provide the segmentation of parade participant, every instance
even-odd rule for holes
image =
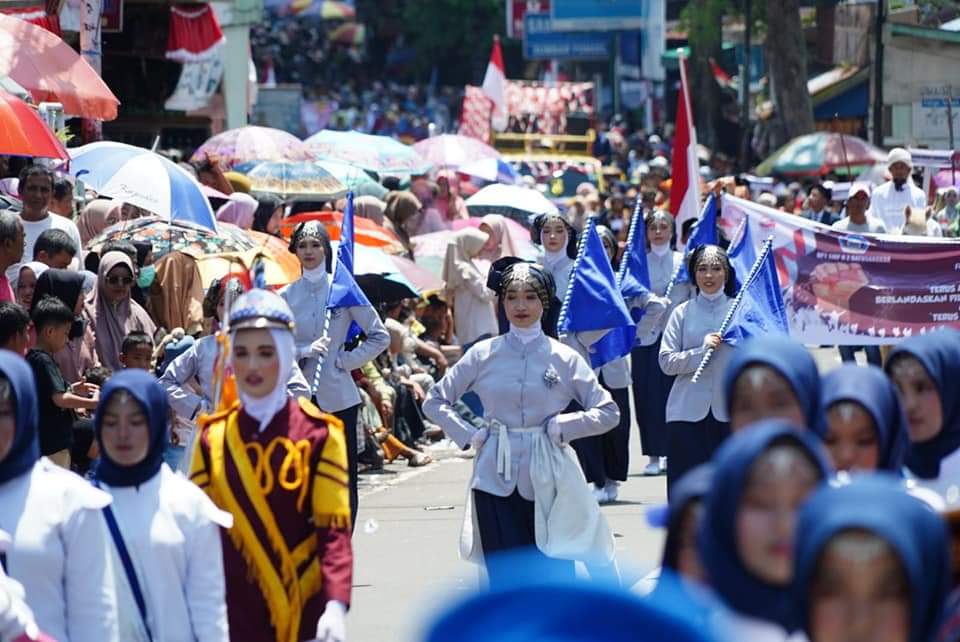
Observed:
[[[95,473],[95,484],[113,497],[106,519],[113,542],[113,566],[125,572],[118,575],[117,588],[120,603],[128,605],[118,611],[121,640],[150,640],[154,642],[196,640],[227,642],[228,637],[220,527],[230,528],[232,516],[218,509],[201,490],[163,463],[163,456],[168,440],[168,406],[165,393],[153,376],[143,371],[127,370],[114,375],[103,389],[93,423],[101,454]]]
[[[156,330],[155,325],[147,313],[131,296],[131,288],[135,282],[133,261],[124,252],[112,251],[104,254],[101,258],[98,269],[97,287],[86,300],[84,311],[86,318],[94,328],[97,354],[101,363],[115,371],[123,368],[118,355],[123,338],[132,331],[142,331],[153,336]]]
[[[109,549],[109,535],[99,511],[110,503],[110,496],[94,488],[78,476],[40,458],[37,415],[37,401],[32,374],[22,357],[0,350],[0,529],[12,535],[13,543],[6,553],[3,565],[8,575],[24,585],[28,606],[33,610],[38,627],[59,642],[119,642],[114,572]]]
[[[871,199],[870,208],[872,215],[882,221],[887,231],[892,234],[899,234],[906,223],[904,210],[908,207],[918,209],[923,212],[927,205],[927,199],[923,190],[915,185],[911,177],[912,165],[912,156],[908,150],[898,147],[890,150],[887,159],[887,168],[893,178],[874,189]]]
[[[944,329],[907,338],[891,351],[885,370],[895,384],[902,408],[906,414],[910,445],[906,459],[906,467],[919,484],[945,495],[949,488],[960,483],[960,399],[955,392],[956,383],[960,378],[960,332],[952,329]]]
[[[351,373],[376,357],[390,345],[389,336],[375,309],[369,305],[327,309],[330,293],[334,259],[327,230],[319,221],[309,221],[299,225],[292,235],[289,247],[301,264],[302,277],[281,291],[281,295],[292,310],[296,323],[294,332],[297,360],[311,386],[316,403],[323,411],[333,414],[342,421],[346,437],[350,483],[351,514],[355,520],[357,507],[357,423],[361,399]],[[346,350],[349,329],[354,322],[362,331],[365,339],[353,350]],[[330,316],[325,327],[324,315]],[[319,366],[319,378],[315,372]]]
[[[466,228],[453,233],[447,246],[441,277],[445,283],[448,302],[452,303],[454,318],[454,331],[458,340],[461,345],[468,346],[480,339],[492,337],[498,333],[498,327],[494,306],[496,294],[486,286],[486,279],[474,261],[481,253],[489,237],[486,233],[474,228]]]
[[[462,448],[472,446],[477,452],[470,489],[461,554],[469,560],[486,560],[492,587],[507,579],[489,566],[489,556],[507,550],[534,546],[540,538],[534,528],[536,487],[531,475],[531,460],[542,434],[557,446],[611,429],[619,419],[616,404],[599,384],[591,368],[576,351],[544,334],[540,320],[553,299],[548,275],[528,263],[516,263],[503,274],[501,299],[511,328],[506,334],[475,344],[429,392],[422,411]],[[463,419],[453,405],[469,391],[476,393],[483,404],[486,427],[478,429]],[[573,576],[573,562],[543,560],[559,573]],[[564,412],[573,401],[581,405],[582,411]],[[598,507],[587,497],[594,510]]]
[[[796,618],[810,642],[829,642],[839,640],[882,640],[892,642],[928,642],[935,639],[944,609],[950,578],[949,545],[944,520],[920,498],[911,496],[897,479],[878,475],[856,476],[850,484],[836,486],[824,485],[809,497],[798,516],[793,588]]]
[[[667,470],[668,496],[674,482],[689,470],[710,460],[716,450],[730,433],[729,417],[724,395],[723,374],[733,349],[722,341],[718,332],[732,301],[734,286],[733,272],[725,251],[717,246],[705,245],[694,250],[688,261],[688,270],[695,280],[696,296],[673,309],[664,331],[659,354],[659,362],[664,374],[676,377],[670,391],[665,412],[669,466]],[[716,351],[696,384],[691,380],[709,348]]]
[[[42,273],[48,269],[45,264],[37,261],[30,262],[21,264],[10,284],[15,294],[16,302],[24,308],[29,310],[31,308],[38,278]]]
[[[535,217],[531,233],[531,237],[534,243],[543,246],[544,252],[542,263],[545,270],[553,279],[555,286],[555,297],[562,304],[565,297],[571,276],[578,245],[577,234],[570,224],[560,214],[543,214]]]
[[[762,419],[782,418],[796,425],[822,432],[823,414],[820,402],[820,377],[815,360],[803,345],[786,335],[769,335],[751,338],[734,351],[724,373],[725,397],[730,418],[731,430],[735,432]]]
[[[96,349],[96,339],[93,326],[82,317],[84,303],[83,292],[85,278],[82,273],[63,269],[48,269],[39,276],[33,297],[34,301],[40,301],[46,296],[56,297],[69,309],[73,311],[75,318],[69,334],[67,346],[53,355],[54,359],[59,367],[65,381],[70,384],[81,380],[84,372],[99,365]]]
[[[706,585],[708,581],[697,547],[697,534],[703,515],[703,500],[711,487],[713,479],[713,466],[708,463],[694,468],[677,481],[674,492],[669,504],[658,510],[653,508],[648,514],[648,521],[667,528],[661,563],[661,574],[665,571],[676,573],[686,580]]]
[[[782,642],[788,639],[793,628],[791,583],[793,570],[793,545],[797,512],[807,497],[829,474],[822,447],[814,436],[782,420],[765,420],[731,437],[715,455],[713,484],[704,501],[704,512],[698,535],[698,548],[703,566],[712,588],[733,612],[732,633],[728,639],[756,642]]]
[[[292,367],[295,357],[294,316],[284,299],[266,290],[251,290],[239,298],[230,312],[230,359],[240,400],[227,409],[205,417],[193,452],[190,479],[204,490],[218,506],[234,515],[234,525],[223,537],[229,627],[233,640],[296,642],[313,639],[341,642],[345,639],[345,613],[350,601],[353,562],[346,445],[341,420],[321,412],[307,399],[292,400],[278,381]]]
[[[859,471],[883,470],[900,476],[909,443],[907,420],[900,405],[896,389],[880,369],[873,366],[862,367],[854,364],[845,364],[824,376],[822,380],[822,405],[826,421],[824,429],[819,431],[836,471]]]
[[[665,473],[667,468],[667,431],[665,411],[674,377],[664,373],[658,361],[663,331],[674,308],[688,299],[691,293],[691,285],[685,282],[675,284],[671,291],[667,308],[656,324],[648,329],[638,326],[637,343],[631,353],[632,383],[636,420],[639,428],[642,451],[649,459],[644,475],[659,475]],[[665,210],[655,210],[645,216],[644,220],[648,245],[647,262],[652,294],[662,298],[670,281],[682,264],[683,254],[670,249],[675,228],[673,217]]]
[[[507,256],[520,256],[510,232],[510,228],[506,218],[497,214],[489,214],[482,217],[479,230],[488,234],[489,238],[483,249],[480,257],[491,262]]]

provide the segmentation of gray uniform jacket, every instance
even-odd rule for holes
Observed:
[[[608,392],[600,386],[594,373],[580,355],[570,348],[543,335],[524,345],[514,334],[507,334],[476,343],[429,392],[423,406],[424,414],[443,428],[444,432],[462,448],[466,447],[477,430],[457,413],[453,405],[465,392],[472,391],[478,395],[484,407],[485,421],[496,420],[511,429],[539,427],[542,431],[550,419],[555,418],[565,442],[606,432],[616,426],[619,420],[619,410]],[[497,472],[498,433],[492,430],[477,455],[471,488],[506,498],[516,489],[528,500],[534,499],[530,477],[530,458],[532,433],[509,430],[510,474],[508,480]],[[572,400],[577,402],[586,410],[568,413],[563,412]]]
[[[194,418],[200,411],[205,412],[212,410],[213,377],[217,353],[216,337],[212,335],[202,337],[187,350],[170,363],[160,378],[159,382],[166,392],[171,405],[178,416],[189,420]],[[287,383],[287,391],[291,396],[310,398],[310,391],[306,379],[298,366],[294,362]],[[189,383],[195,377],[199,383],[202,395],[197,394]]]
[[[698,293],[694,298],[681,304],[672,312],[664,331],[659,353],[659,363],[664,373],[676,377],[667,401],[666,422],[695,422],[704,419],[710,411],[718,421],[728,421],[729,417],[723,392],[723,375],[733,347],[722,342],[696,384],[692,383],[691,379],[706,352],[703,342],[705,336],[719,330],[733,299],[723,296],[715,301],[710,301]]]
[[[332,310],[327,332],[330,341],[328,354],[323,362],[320,373],[320,383],[316,391],[317,405],[326,412],[334,413],[359,404],[362,400],[350,372],[374,359],[389,346],[390,337],[376,312],[371,306],[351,306]],[[321,337],[329,282],[317,284],[302,278],[283,289],[280,293],[292,310],[296,324],[294,334],[297,351],[297,359],[311,387],[314,382],[317,359],[309,355],[311,344]],[[351,321],[355,321],[366,335],[366,340],[352,351],[343,350]]]
[[[637,329],[637,335],[640,345],[645,346],[653,345],[660,337],[673,310],[681,303],[689,299],[693,292],[692,286],[686,282],[678,282],[672,289],[668,307],[658,318],[658,322],[644,324],[642,319]],[[669,252],[660,257],[649,251],[647,257],[652,292],[656,295],[662,297],[672,276],[683,260],[682,254],[678,252]]]

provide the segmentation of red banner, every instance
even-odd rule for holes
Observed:
[[[524,23],[524,18],[527,13],[549,13],[550,9],[550,0],[508,0],[507,5],[507,38],[523,39]]]

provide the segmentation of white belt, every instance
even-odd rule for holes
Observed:
[[[488,430],[497,432],[497,473],[507,481],[511,481],[512,477],[512,457],[509,433],[535,433],[544,431],[544,427],[540,426],[509,428],[503,423],[496,419],[492,419],[487,422]]]

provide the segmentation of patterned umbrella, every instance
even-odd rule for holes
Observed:
[[[757,167],[757,174],[763,176],[774,174],[798,176],[820,176],[832,172],[846,173],[848,165],[851,169],[872,165],[886,158],[886,153],[858,137],[829,132],[817,132],[795,138],[775,152]]]
[[[181,251],[196,256],[229,252],[242,253],[257,247],[257,244],[238,228],[225,224],[220,224],[220,234],[214,233],[208,229],[180,221],[172,222],[155,217],[146,217],[117,223],[89,241],[87,250],[98,252],[106,242],[114,240],[151,242],[156,260],[172,251]]]
[[[231,168],[236,165],[258,161],[278,160],[299,161],[312,160],[311,154],[297,137],[284,131],[272,128],[255,126],[248,126],[226,131],[212,137],[197,149],[191,159],[195,162],[202,162],[208,157],[217,157],[224,168]]]
[[[500,158],[500,153],[495,149],[477,139],[461,135],[445,134],[423,140],[413,145],[414,149],[425,159],[438,168],[452,168],[457,169],[469,163],[487,158]]]
[[[351,164],[332,160],[316,161],[316,164],[333,175],[358,196],[372,196],[384,200],[389,190],[378,183],[368,172]]]
[[[405,176],[426,174],[432,167],[413,148],[389,137],[370,135],[354,131],[322,130],[306,140],[306,145],[317,159],[340,161],[382,175]]]
[[[319,200],[334,200],[344,195],[347,190],[346,186],[329,172],[314,162],[306,161],[267,161],[256,164],[251,167],[237,166],[238,171],[243,171],[251,181],[252,191],[275,194],[285,199],[297,198]]]

